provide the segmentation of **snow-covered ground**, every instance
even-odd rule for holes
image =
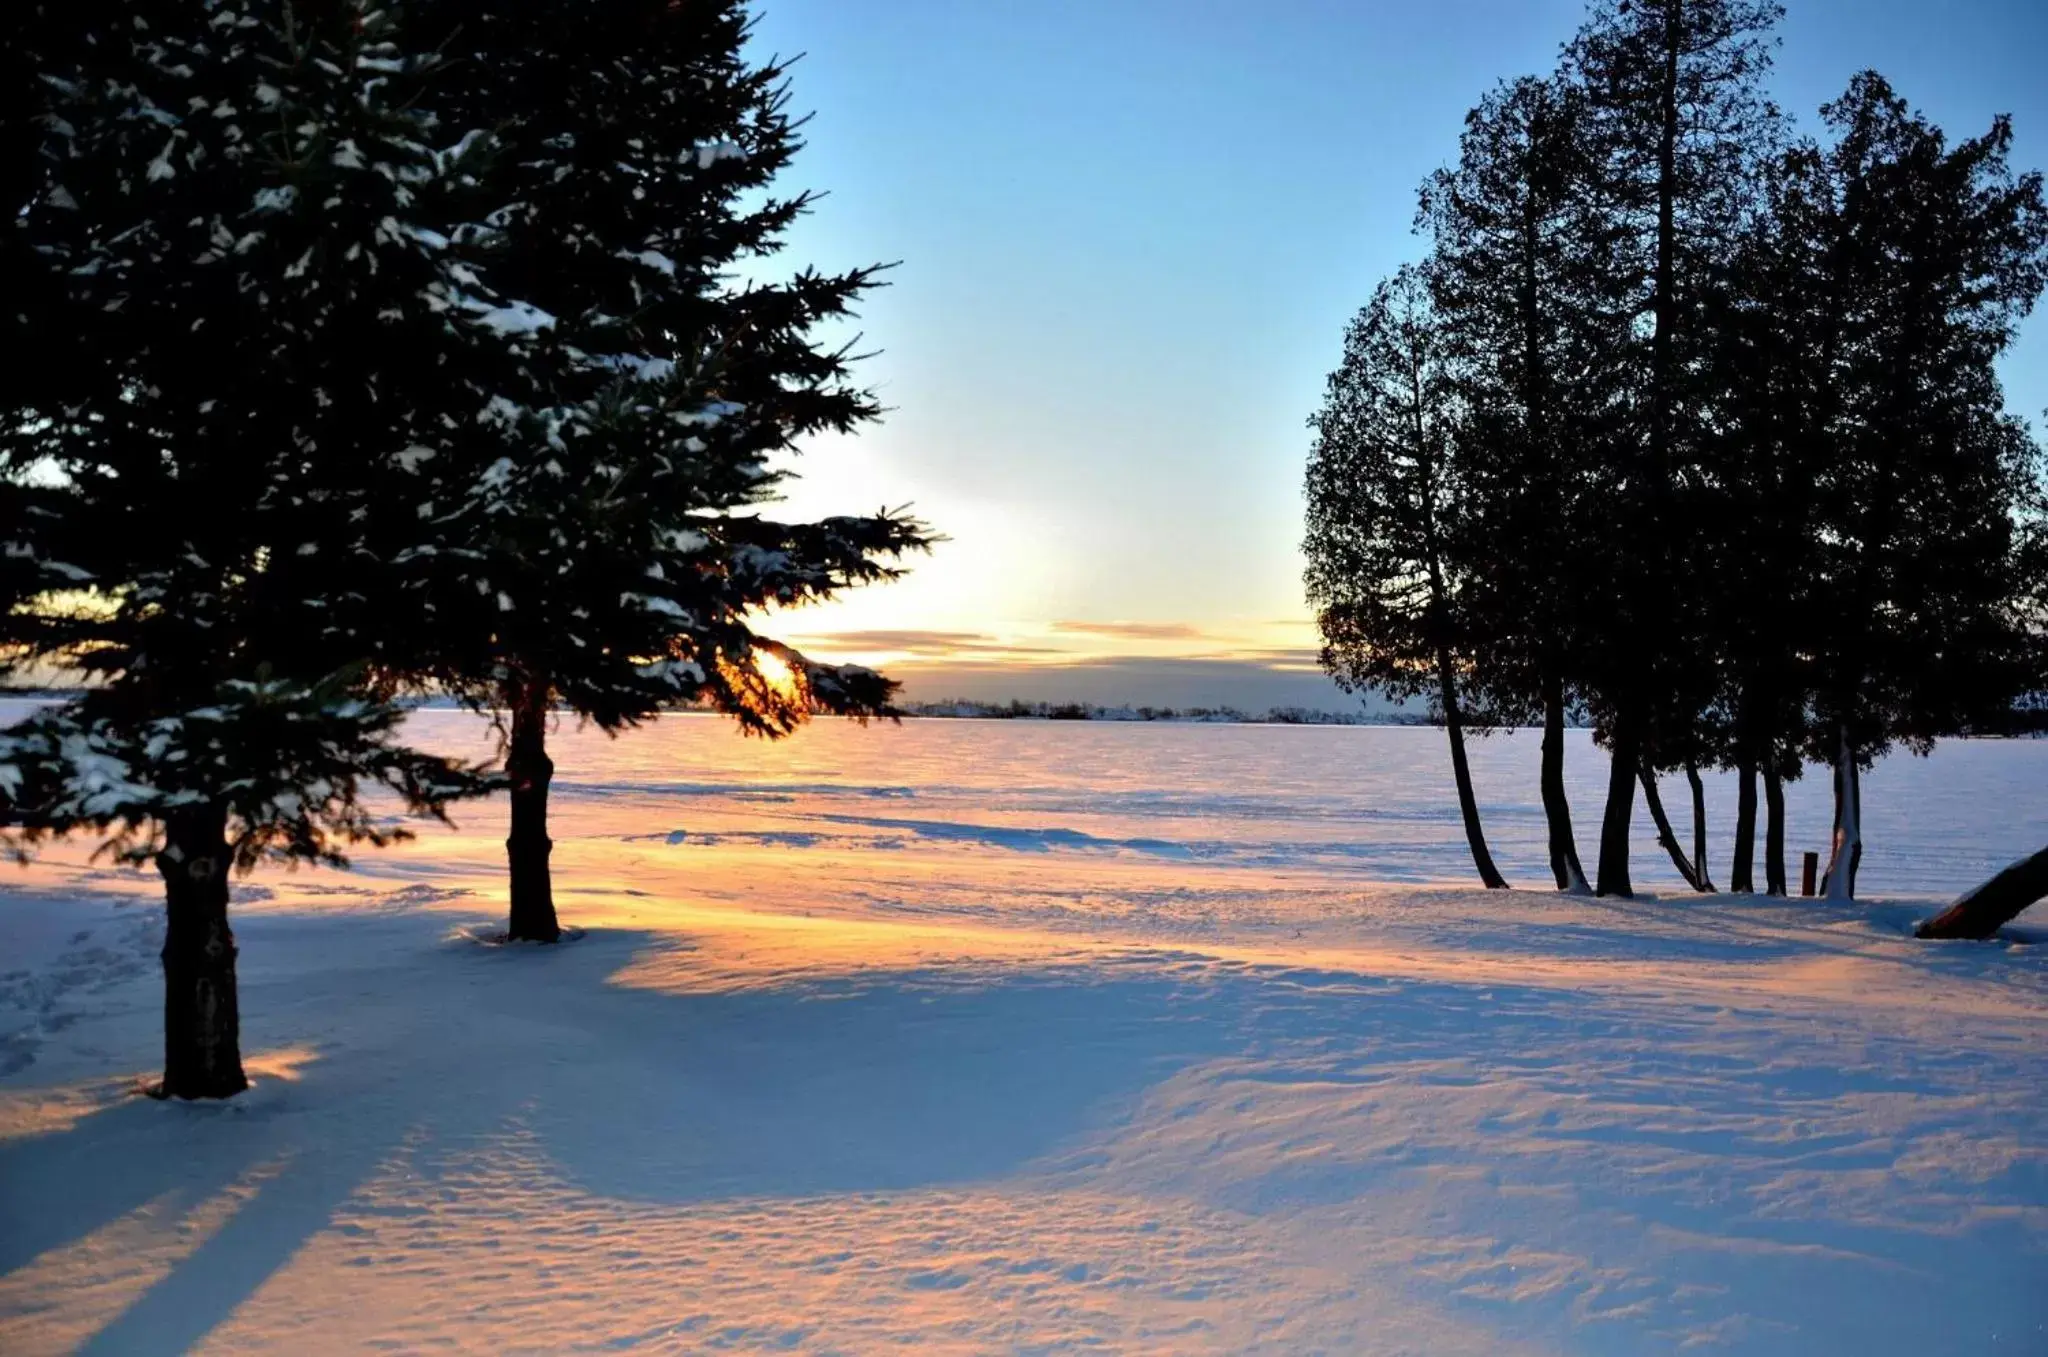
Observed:
[[[0,886],[0,1352],[709,1349],[1468,1352],[2048,1353],[2048,946],[2048,920],[2027,916],[1996,944],[1918,944],[1909,924],[1988,867],[2048,840],[2048,743],[1945,745],[1930,762],[1888,762],[1867,780],[1867,904],[1688,897],[1645,837],[1636,903],[1562,899],[1543,890],[1532,738],[1493,739],[1474,752],[1498,854],[1524,891],[1471,891],[1436,731],[925,722],[865,730],[828,722],[774,747],[692,718],[610,741],[566,731],[558,742],[557,898],[586,936],[560,949],[496,946],[502,805],[342,872],[263,873],[237,891],[245,1046],[258,1086],[227,1106],[156,1105],[131,1093],[158,1059],[155,878],[96,866],[70,847]],[[1581,738],[1570,755],[1586,849],[1604,770]],[[1793,848],[1822,846],[1825,786],[1795,789]],[[462,717],[420,716],[448,744],[473,738]]]

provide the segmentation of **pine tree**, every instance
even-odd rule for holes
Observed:
[[[18,336],[56,361],[40,390],[10,383],[0,421],[0,522],[9,525],[5,657],[10,664],[63,664],[89,681],[85,694],[0,733],[0,819],[17,854],[52,834],[99,832],[122,859],[155,862],[167,889],[164,1095],[221,1098],[242,1089],[228,872],[268,859],[339,861],[347,846],[403,836],[361,800],[371,786],[426,814],[485,785],[472,771],[403,746],[397,710],[366,682],[364,619],[389,608],[348,565],[376,559],[364,534],[377,483],[364,454],[406,430],[378,393],[388,347],[423,363],[453,400],[468,373],[518,361],[496,333],[427,304],[455,281],[435,230],[466,191],[460,157],[431,150],[432,121],[410,106],[425,62],[406,53],[391,13],[373,0],[300,8],[250,0],[213,0],[148,15],[84,4],[45,12],[27,61],[38,77],[31,201],[10,220],[7,256],[24,284],[9,302]]]
[[[391,671],[499,715],[511,790],[510,936],[547,942],[560,936],[548,871],[546,722],[556,704],[613,733],[675,706],[701,702],[734,715],[748,733],[783,735],[817,709],[862,717],[888,713],[893,683],[862,667],[819,665],[753,629],[761,614],[898,574],[893,561],[929,541],[921,525],[894,512],[785,524],[760,513],[789,473],[785,458],[811,435],[852,430],[878,417],[877,402],[851,379],[852,350],[821,339],[879,279],[875,267],[762,281],[791,224],[813,201],[772,191],[800,145],[781,62],[748,63],[746,8],[736,1],[601,0],[574,6],[548,0],[418,0],[412,11],[448,58],[427,99],[450,125],[493,129],[493,210],[473,276],[518,307],[474,307],[533,345],[517,380],[501,383],[465,419],[490,439],[430,440],[397,455],[396,487],[372,528],[390,537],[412,605],[393,615],[381,648]]]
[[[1541,783],[1553,877],[1559,889],[1585,892],[1564,784],[1564,730],[1582,628],[1579,610],[1588,593],[1587,504],[1598,488],[1598,452],[1611,437],[1617,373],[1600,335],[1615,300],[1601,291],[1616,274],[1587,208],[1590,172],[1581,98],[1561,81],[1525,78],[1501,85],[1468,114],[1457,164],[1432,176],[1423,189],[1419,223],[1433,238],[1430,274],[1449,359],[1467,416],[1467,511],[1483,524],[1484,548],[1474,552],[1468,611],[1491,638],[1496,705],[1542,722]]]
[[[1602,894],[1630,895],[1628,848],[1635,789],[1643,768],[1674,767],[1697,754],[1688,672],[1699,662],[1692,650],[1703,628],[1686,613],[1698,606],[1683,568],[1697,523],[1697,468],[1708,426],[1700,378],[1707,338],[1698,317],[1712,280],[1742,227],[1754,162],[1774,138],[1774,112],[1758,92],[1769,57],[1768,31],[1782,12],[1772,0],[1601,0],[1567,51],[1567,77],[1583,91],[1599,160],[1598,195],[1634,298],[1611,335],[1616,350],[1632,356],[1631,437],[1598,539],[1615,554],[1603,573],[1617,587],[1601,611],[1605,634],[1588,646],[1589,696],[1610,749],[1611,765],[1596,888]]]
[[[1308,465],[1307,593],[1323,639],[1321,664],[1346,691],[1379,691],[1398,699],[1428,694],[1446,729],[1463,823],[1476,868],[1487,888],[1506,888],[1485,842],[1465,750],[1465,710],[1460,698],[1461,673],[1472,658],[1463,607],[1466,574],[1459,560],[1460,516],[1469,500],[1458,449],[1458,407],[1442,335],[1422,271],[1409,266],[1381,285],[1347,330],[1343,363],[1329,378],[1323,405],[1310,422],[1316,434]]]

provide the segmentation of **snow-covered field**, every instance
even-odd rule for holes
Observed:
[[[1497,853],[1522,892],[1471,891],[1438,732],[1411,729],[1158,727],[927,721],[863,730],[828,721],[777,747],[685,718],[613,742],[567,730],[557,744],[557,900],[586,937],[557,949],[493,946],[503,806],[466,808],[461,826],[339,872],[262,873],[237,892],[245,1046],[258,1087],[226,1106],[157,1105],[131,1093],[158,1060],[155,878],[92,865],[72,847],[0,884],[0,1352],[793,1350],[1476,1352],[2043,1353],[2048,1337],[2048,947],[2038,910],[1996,944],[1918,944],[1906,932],[1933,902],[2048,839],[2048,742],[1960,744],[1883,765],[1866,781],[1865,905],[1689,897],[1645,835],[1635,903],[1561,899],[1545,891],[1531,736],[1486,740],[1474,757]],[[1588,852],[1605,770],[1575,735],[1575,806]],[[1822,847],[1826,787],[1794,789],[1792,848]],[[419,716],[446,743],[474,738],[461,716]],[[1716,877],[1725,883],[1728,813],[1716,801]]]

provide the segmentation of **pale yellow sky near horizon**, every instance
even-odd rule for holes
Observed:
[[[1176,622],[1058,619],[1043,624],[997,619],[980,628],[821,626],[848,610],[832,605],[777,617],[769,630],[816,659],[878,667],[904,683],[906,696],[918,700],[956,698],[1087,701],[1110,705],[1235,706],[1252,709],[1296,704],[1337,710],[1351,705],[1322,675],[1315,658],[1316,634],[1310,620],[1253,620],[1204,627]]]
[[[1142,496],[1098,497],[1079,521],[1065,521],[1044,501],[1001,499],[942,475],[922,484],[903,445],[918,435],[918,422],[900,410],[860,436],[818,440],[792,465],[799,475],[774,513],[803,518],[844,512],[882,499],[927,520],[943,538],[928,555],[910,558],[903,578],[850,591],[830,603],[777,612],[762,620],[763,632],[798,646],[814,659],[870,665],[904,680],[911,697],[1021,698],[1163,705],[1308,705],[1338,710],[1351,704],[1315,667],[1316,631],[1302,597],[1299,570],[1299,439],[1272,440],[1296,466],[1281,472],[1270,503],[1248,521],[1207,524],[1184,571],[1163,573],[1157,560],[1118,563],[1119,547],[1159,551],[1159,528]],[[1120,666],[1113,681],[1104,666]]]

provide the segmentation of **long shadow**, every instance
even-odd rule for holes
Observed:
[[[161,1201],[168,1213],[180,1214],[230,1186],[251,1165],[247,1142],[238,1136],[235,1146],[204,1147],[181,1138],[166,1144],[165,1110],[136,1095],[90,1115],[65,1130],[16,1140],[0,1147],[0,1276],[14,1271],[43,1254],[83,1237],[154,1202]]]
[[[294,1080],[262,1080],[251,1092],[224,1103],[158,1103],[131,1092],[61,1130],[0,1143],[0,1276],[148,1207],[165,1229],[229,1191],[246,1196],[217,1228],[84,1346],[86,1352],[160,1352],[189,1348],[235,1311],[383,1165],[410,1143],[466,1139],[503,1123],[520,1097],[475,1068],[477,1051],[443,1037],[463,1027],[461,1010],[480,977],[519,987],[596,988],[634,944],[566,948],[545,956],[532,949],[447,948],[438,941],[446,920],[424,915],[261,914],[239,921],[244,1052],[303,1045],[318,1053]],[[364,945],[366,929],[393,934],[390,956]],[[137,980],[140,1002],[156,1003],[154,975]],[[153,1047],[134,1051],[134,1064],[145,1065],[158,1054]],[[343,1031],[328,1029],[336,1013],[350,1015]],[[0,1313],[0,1332],[23,1317]]]
[[[264,914],[243,924],[245,1044],[310,1044],[321,1052],[294,1083],[261,1088],[239,1105],[187,1107],[126,1098],[64,1130],[0,1145],[0,1273],[12,1272],[155,1201],[166,1221],[231,1190],[248,1194],[223,1223],[82,1348],[97,1353],[182,1350],[224,1322],[396,1155],[428,1179],[470,1163],[513,1127],[524,1128],[569,1181],[609,1197],[684,1203],[743,1196],[889,1191],[1003,1176],[1122,1109],[1174,1070],[1229,1046],[1227,1030],[1178,1011],[1174,981],[1081,983],[1029,968],[962,979],[941,967],[733,993],[667,993],[606,983],[634,957],[683,945],[674,935],[602,930],[561,949],[483,947],[422,934],[419,919]],[[289,932],[298,958],[361,957],[365,926],[395,931],[389,965],[265,973],[267,934]],[[350,1024],[330,1034],[291,1023],[346,1012]]]
[[[724,994],[677,995],[613,989],[587,998],[591,1029],[615,1035],[532,1086],[522,1119],[571,1179],[603,1195],[680,1203],[720,1198],[898,1190],[1003,1177],[1121,1114],[1145,1091],[1187,1065],[1231,1050],[1234,1036],[1212,1007],[1187,1005],[1184,982],[1160,978],[1093,981],[1028,969],[969,985],[942,984],[931,971],[889,972],[838,993],[781,989]],[[601,1120],[587,1114],[598,1104],[610,1110]]]
[[[277,1137],[283,1161],[243,1166],[259,1173],[252,1195],[210,1236],[79,1349],[82,1355],[187,1351],[233,1314],[303,1243],[322,1230],[356,1190],[396,1148],[397,1140],[376,1133],[394,1129],[380,1124],[371,1135],[316,1145],[304,1143],[304,1136]]]

